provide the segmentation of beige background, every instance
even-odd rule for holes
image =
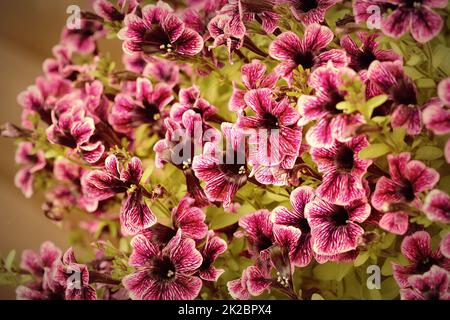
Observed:
[[[51,48],[58,42],[61,29],[67,19],[66,8],[72,4],[77,4],[83,7],[87,4],[88,0],[15,0],[13,1],[1,1],[0,16],[0,123],[9,122],[19,123],[21,110],[16,101],[17,94],[33,83],[35,78],[42,73],[41,67],[43,60],[51,55]],[[17,167],[14,161],[15,146],[12,140],[0,138],[0,254],[3,258],[10,250],[15,249],[19,252],[26,248],[37,249],[44,240],[51,240],[64,249],[68,247],[65,232],[44,217],[40,208],[42,199],[38,195],[29,200],[24,198],[21,192],[14,185],[13,180]],[[0,299],[14,299],[14,289],[0,286]]]

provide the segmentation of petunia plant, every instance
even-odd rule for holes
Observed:
[[[16,260],[14,250],[0,261],[0,283],[14,285],[18,299],[114,300],[195,299],[450,299],[450,59],[450,8],[447,0],[404,1],[400,0],[188,0],[182,1],[94,0],[90,11],[82,12],[78,26],[66,26],[36,82],[17,96],[22,112],[21,124],[3,124],[0,135],[16,140],[18,171],[14,182],[28,199],[35,193],[44,193],[43,216],[69,232],[70,247],[62,250],[47,240],[37,252],[27,250]],[[115,62],[102,44],[114,40],[123,56]]]

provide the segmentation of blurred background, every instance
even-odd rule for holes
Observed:
[[[13,1],[2,1],[2,9],[0,15],[0,123],[10,122],[20,124],[21,107],[16,102],[16,96],[30,85],[34,84],[35,78],[42,73],[42,64],[44,59],[51,56],[51,49],[59,40],[60,33],[68,17],[66,10],[69,5],[75,4],[85,9],[89,7],[89,0],[15,0]],[[38,250],[41,243],[49,239],[64,250],[68,247],[67,236],[62,229],[44,217],[41,209],[42,195],[36,195],[31,199],[26,199],[14,185],[14,176],[18,168],[14,162],[15,146],[12,140],[0,138],[1,161],[0,166],[0,254],[3,258],[13,249],[17,250],[18,259],[22,250],[29,249]],[[15,294],[13,289],[0,286],[0,299],[15,299]],[[110,44],[116,51],[120,50],[120,44]]]

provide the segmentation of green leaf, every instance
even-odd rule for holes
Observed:
[[[8,271],[12,271],[12,269],[14,262],[16,254],[16,250],[11,250],[13,251],[10,251],[5,260],[5,267]]]
[[[320,294],[316,293],[315,293],[311,296],[311,300],[325,300]]]
[[[436,84],[434,80],[429,78],[424,78],[426,79],[418,79],[416,82],[416,83],[419,88],[435,88],[436,86]]]
[[[366,119],[370,119],[375,108],[379,107],[387,101],[388,97],[388,96],[384,94],[382,95],[376,96],[368,100],[361,111],[366,118]]]
[[[384,300],[392,300],[396,298],[399,294],[399,288],[394,278],[392,277],[385,279],[381,284],[381,295]]]
[[[352,263],[337,263],[329,262],[324,264],[316,266],[313,270],[314,276],[319,279],[324,281],[331,280],[341,281],[350,270],[352,269],[353,265]]]
[[[389,146],[383,143],[378,143],[376,144],[372,144],[368,146],[359,152],[359,157],[363,159],[373,159],[381,156],[386,154],[391,151],[390,150]]]
[[[366,252],[360,252],[358,256],[354,262],[354,266],[357,267],[363,265],[368,259],[370,255],[369,252],[365,251]]]
[[[415,158],[419,160],[435,160],[442,157],[443,156],[443,152],[440,148],[432,146],[424,146],[419,148],[416,152],[416,156]]]

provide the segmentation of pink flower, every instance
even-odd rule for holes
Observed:
[[[124,40],[123,47],[124,51],[129,54],[136,52],[142,52],[148,55],[159,53],[164,54],[169,54],[173,53],[190,56],[198,54],[203,49],[203,39],[198,33],[191,29],[186,27],[183,21],[174,14],[172,8],[167,4],[159,1],[157,5],[147,5],[141,11],[135,11],[126,16],[124,22],[124,26],[118,34],[119,39]]]
[[[316,23],[320,23],[324,21],[326,12],[329,9],[337,3],[341,1],[339,0],[283,0],[278,0],[279,3],[289,3],[291,7],[291,10],[296,19],[302,22],[306,25]]]
[[[422,275],[415,275],[408,278],[409,288],[403,289],[400,290],[401,300],[450,300],[450,277],[449,272],[435,265],[430,268],[430,270]]]
[[[202,254],[196,250],[194,240],[182,237],[182,233],[180,230],[164,248],[159,248],[143,235],[138,235],[134,237],[131,243],[133,252],[129,259],[129,265],[136,267],[136,271],[122,279],[123,286],[130,292],[130,297],[134,300],[191,300],[196,298],[199,293],[202,286],[201,279],[193,275],[202,264]]]
[[[117,22],[115,21],[121,22],[124,18],[126,13],[131,13],[138,5],[140,0],[118,0],[117,3],[118,4],[117,8],[108,0],[95,0],[92,6],[95,13],[107,21],[112,22]]]
[[[241,278],[227,282],[227,286],[230,294],[234,299],[241,300],[249,300],[253,296],[258,296],[262,294],[265,290],[270,288],[275,282],[270,276],[270,268],[264,265],[259,266],[251,266],[245,269],[242,274]]]
[[[429,168],[422,162],[415,160],[410,160],[412,156],[408,153],[402,153],[398,155],[388,155],[389,169],[391,177],[389,178],[382,176],[377,182],[375,190],[373,193],[371,202],[375,209],[382,211],[389,211],[389,205],[404,202],[419,206],[419,200],[417,194],[426,190],[432,189],[439,179],[439,174],[436,170]]]
[[[438,95],[441,100],[445,105],[450,106],[450,77],[448,77],[441,81],[438,86]]]
[[[332,145],[335,139],[342,142],[349,141],[355,134],[356,128],[365,122],[363,118],[359,113],[346,114],[336,108],[337,103],[344,101],[347,93],[343,88],[345,79],[354,79],[358,81],[357,74],[352,70],[346,67],[336,68],[331,63],[326,66],[317,68],[310,76],[308,82],[315,91],[315,95],[302,95],[298,101],[298,106],[301,117],[299,123],[301,125],[305,125],[313,120],[317,120],[316,124],[308,130],[306,137],[307,142],[313,147],[328,147]]]
[[[260,61],[254,58],[251,63],[243,65],[241,69],[241,76],[242,82],[247,90],[246,91],[239,89],[234,83],[233,89],[233,93],[229,103],[229,109],[232,111],[240,111],[246,108],[246,103],[244,98],[247,91],[260,88],[265,88],[274,89],[279,78],[277,74],[273,72],[266,75],[266,65]]]
[[[68,46],[72,50],[79,53],[84,54],[91,54],[96,50],[97,46],[96,41],[101,38],[104,34],[103,25],[97,21],[91,20],[84,20],[84,18],[81,22],[81,28],[79,29],[76,28],[70,29],[66,27],[63,31],[61,37],[61,44]]]
[[[427,272],[435,265],[444,269],[450,272],[450,260],[442,255],[439,249],[435,251],[432,250],[431,243],[431,237],[426,231],[419,231],[404,238],[401,247],[402,254],[408,259],[409,263],[407,266],[403,266],[396,263],[392,263],[394,273],[394,277],[400,288],[408,288],[410,276],[415,275],[422,275]]]
[[[405,127],[409,135],[417,135],[422,129],[421,113],[416,94],[416,88],[412,79],[405,75],[403,69],[401,62],[383,62],[375,61],[370,66],[368,72],[368,77],[371,83],[375,85],[381,93],[388,94],[394,108],[391,117],[391,123],[392,127]]]
[[[247,170],[245,153],[246,153],[244,137],[241,131],[230,123],[222,123],[221,128],[227,142],[227,148],[224,153],[216,144],[209,142],[206,143],[203,149],[203,154],[194,157],[192,167],[197,178],[206,183],[205,192],[209,200],[212,202],[218,201],[223,202],[224,207],[228,207],[232,202],[236,193],[247,181]]]
[[[356,200],[344,206],[335,205],[327,202],[317,197],[314,201],[308,203],[305,208],[305,215],[308,221],[311,231],[313,249],[317,254],[329,256],[345,253],[356,249],[360,238],[364,234],[364,230],[360,225],[369,217],[371,210],[370,205],[362,199]]]
[[[21,165],[22,167],[17,173],[15,177],[15,183],[16,187],[20,188],[23,193],[25,197],[30,198],[33,194],[34,174],[42,170],[46,167],[46,163],[44,151],[40,150],[34,152],[35,146],[30,142],[21,142],[18,147],[16,152],[15,159],[16,163]]]
[[[271,90],[267,88],[252,90],[246,93],[244,98],[246,103],[252,110],[256,116],[245,116],[240,114],[237,121],[237,126],[242,129],[249,135],[250,152],[249,157],[249,161],[253,164],[259,164],[267,166],[277,165],[281,163],[286,156],[297,156],[299,151],[302,139],[302,129],[296,125],[299,118],[299,112],[290,106],[287,98],[277,101],[273,97]]]
[[[78,99],[73,100],[69,99],[68,100],[59,102],[59,111],[57,107],[52,113],[53,124],[49,126],[46,130],[47,137],[50,142],[54,144],[58,144],[77,150],[88,163],[95,163],[99,161],[103,155],[106,147],[100,141],[94,142],[90,140],[94,136],[95,128],[94,119],[90,117],[86,116],[86,112],[82,106],[83,102]],[[65,104],[73,103],[71,106],[67,110]]]
[[[450,196],[445,192],[435,189],[428,193],[425,199],[424,205],[423,205],[422,209],[426,214],[428,218],[432,221],[440,221],[444,223],[450,223]]]
[[[312,249],[311,230],[307,219],[304,212],[306,204],[312,201],[315,198],[314,189],[307,187],[301,187],[296,189],[291,193],[290,198],[292,206],[292,210],[288,210],[287,208],[281,206],[276,208],[272,211],[271,218],[274,224],[293,227],[301,231],[301,235],[295,245],[295,250],[290,258],[292,263],[296,266],[301,267],[307,266],[311,261],[314,254]]]
[[[207,235],[207,239],[205,244],[200,251],[202,255],[203,259],[202,264],[199,269],[199,275],[203,280],[210,281],[217,281],[222,274],[226,270],[222,269],[218,269],[213,266],[214,263],[220,254],[224,253],[227,249],[227,244],[224,240],[219,237],[215,235],[213,231],[209,231]]]
[[[45,242],[41,245],[39,253],[35,253],[35,252],[31,250],[27,250],[23,251],[20,266],[20,268],[29,272],[36,278],[41,281],[43,290],[57,291],[60,287],[53,277],[53,272],[54,274],[56,264],[61,257],[61,250],[55,246],[52,242]]]
[[[360,159],[358,153],[368,145],[368,141],[364,135],[358,135],[348,142],[344,143],[336,141],[330,148],[312,148],[311,153],[313,161],[318,165],[318,170],[323,173],[323,181],[316,191],[319,196],[329,202],[344,205],[349,203],[354,200],[364,197],[365,193],[362,182],[362,178],[373,161]]]
[[[180,67],[174,62],[153,57],[150,61],[148,61],[143,71],[142,72],[144,76],[148,76],[152,77],[155,81],[164,83],[169,86],[173,88],[179,83],[179,79]]]
[[[193,86],[189,88],[181,89],[179,93],[179,103],[175,103],[172,107],[170,111],[170,116],[173,120],[177,122],[181,121],[184,113],[188,110],[192,110],[201,115],[202,119],[206,121],[215,114],[217,113],[217,108],[204,99],[200,97],[200,91],[197,86]]]
[[[269,49],[269,53],[272,58],[281,61],[277,68],[278,73],[285,78],[292,84],[293,78],[293,72],[299,65],[306,69],[312,69],[325,64],[329,61],[333,62],[334,66],[339,67],[347,65],[349,60],[344,50],[337,49],[332,49],[328,51],[323,51],[333,39],[333,33],[329,28],[315,24],[311,24],[306,28],[305,33],[302,39],[292,32],[285,32],[279,35],[271,44]]]
[[[188,197],[184,197],[180,202],[177,207],[172,210],[172,218],[174,227],[178,230],[182,230],[184,236],[197,240],[203,239],[207,235],[208,227],[205,223],[206,216],[202,209],[195,207],[195,200]]]
[[[143,193],[145,192],[139,184],[143,174],[142,163],[137,157],[133,157],[125,168],[121,168],[118,160],[115,155],[111,155],[105,161],[105,166],[104,170],[94,170],[83,176],[82,183],[83,193],[94,200],[100,201],[109,199],[120,193],[127,193],[122,203],[120,217],[121,226],[124,233],[134,235],[141,231],[150,227],[156,223],[156,217],[143,200]]]
[[[226,46],[228,50],[229,61],[232,65],[232,55],[234,51],[239,50],[243,46],[244,42],[244,38],[246,30],[244,25],[240,19],[234,19],[230,16],[225,14],[220,14],[211,19],[208,25],[208,29],[210,36],[214,39],[213,43],[210,48],[215,48],[224,45]]]
[[[263,209],[250,214],[243,217],[239,220],[239,225],[244,231],[239,231],[234,235],[239,237],[244,236],[246,237],[248,245],[248,250],[253,256],[257,257],[261,254],[266,255],[268,250],[274,243],[273,224],[270,218],[271,215],[269,210]]]
[[[425,106],[425,108],[422,112],[422,120],[427,129],[431,130],[434,134],[439,135],[444,135],[450,133],[450,109],[446,108],[442,101],[437,98],[431,98]]]
[[[375,33],[358,32],[357,35],[361,43],[360,47],[349,35],[344,35],[341,39],[340,43],[342,47],[350,57],[349,67],[358,72],[368,69],[371,63],[376,60],[381,62],[386,61],[394,61],[403,59],[399,55],[392,50],[383,50],[379,48],[379,44],[375,40],[378,38],[379,34]]]
[[[69,248],[63,256],[62,261],[59,261],[56,267],[55,276],[56,281],[65,288],[65,300],[97,300],[97,295],[95,289],[89,285],[89,271],[87,266],[83,264],[79,264],[76,259],[72,248]]]
[[[136,82],[136,92],[135,99],[127,94],[119,94],[117,95],[108,120],[116,131],[124,133],[130,133],[142,124],[152,124],[154,131],[161,130],[163,120],[168,114],[168,110],[164,109],[173,99],[172,88],[163,83],[159,83],[154,86],[147,78],[138,78]]]
[[[443,20],[438,14],[431,10],[433,8],[444,8],[447,6],[448,0],[426,0],[419,3],[414,3],[404,0],[391,0],[386,2],[388,2],[398,6],[393,12],[384,19],[381,22],[382,31],[386,34],[395,38],[399,38],[410,30],[413,38],[417,41],[423,43],[427,42],[436,36],[440,31],[443,25]]]

